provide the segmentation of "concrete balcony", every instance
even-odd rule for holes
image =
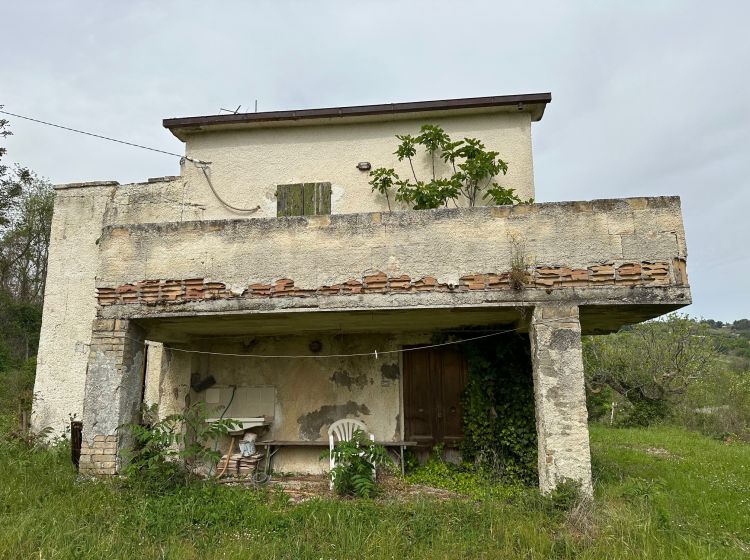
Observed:
[[[284,317],[297,313],[294,328],[322,330],[346,327],[356,329],[406,327],[409,322],[454,325],[502,321],[502,311],[515,316],[519,308],[548,303],[563,303],[579,306],[583,332],[606,332],[683,307],[691,302],[686,272],[686,249],[679,197],[652,197],[507,206],[283,218],[267,218],[105,226],[100,239],[97,278],[98,316],[102,318],[158,319],[162,327],[187,316],[197,325],[200,319],[224,315],[227,332],[249,328],[260,334],[286,332]]]

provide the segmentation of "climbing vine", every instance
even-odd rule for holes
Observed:
[[[462,447],[463,459],[502,478],[532,483],[536,480],[537,462],[537,443],[531,362],[528,337],[517,334],[503,335],[464,344],[467,357],[469,377],[463,397],[464,411],[464,437]]]

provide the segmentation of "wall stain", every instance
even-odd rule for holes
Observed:
[[[320,436],[320,432],[323,427],[327,427],[334,422],[341,419],[354,416],[369,415],[370,411],[366,405],[357,403],[353,401],[349,401],[344,404],[325,405],[314,411],[302,415],[296,420],[300,426],[299,433],[301,439],[309,441],[317,440]]]
[[[398,363],[391,364],[385,364],[381,366],[381,372],[383,380],[394,381],[398,380],[400,376],[400,369]]]
[[[344,369],[334,371],[329,380],[337,385],[343,386],[350,390],[354,387],[361,388],[365,387],[368,383],[373,383],[368,378],[367,374],[363,372],[357,375],[354,375]]]

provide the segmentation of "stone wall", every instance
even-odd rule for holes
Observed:
[[[115,462],[119,456],[118,450],[131,445],[127,430],[117,429],[122,425],[138,421],[143,386],[145,346],[144,331],[130,320],[97,319],[93,322],[89,360],[85,378],[85,390],[83,406],[83,435],[80,471],[84,474],[112,474],[120,467]]]

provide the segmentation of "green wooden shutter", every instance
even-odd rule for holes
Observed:
[[[277,217],[288,216],[317,215],[331,214],[331,184],[327,182],[308,183],[277,185]]]

